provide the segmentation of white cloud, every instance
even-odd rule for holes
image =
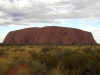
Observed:
[[[100,43],[100,28],[94,26],[89,24],[84,24],[82,25],[81,23],[80,28],[81,29],[92,33],[93,36],[97,43]]]
[[[98,41],[96,42],[100,44],[100,36],[98,36],[94,38]]]
[[[6,21],[0,22],[0,25],[11,25],[9,24],[16,25],[26,25],[33,23],[61,23],[64,21],[61,19],[73,19],[80,18],[78,19],[85,18],[99,18],[100,16],[100,10],[99,12],[100,8],[100,0],[81,0],[83,1],[79,0],[0,0],[0,19],[4,20]]]
[[[11,23],[13,21],[9,19],[8,20],[2,19],[0,19],[0,24],[4,24],[6,22],[7,23]]]
[[[0,36],[0,43],[2,43],[4,38],[3,36]]]

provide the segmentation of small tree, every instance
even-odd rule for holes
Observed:
[[[75,45],[76,43],[77,42],[72,42],[72,45]]]

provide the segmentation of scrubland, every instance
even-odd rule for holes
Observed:
[[[1,46],[0,47],[0,75],[100,75],[100,45],[3,45]]]

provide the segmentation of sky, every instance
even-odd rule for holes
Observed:
[[[7,34],[11,31],[12,31],[25,28],[34,27],[54,26],[68,27],[81,29],[87,31],[91,32],[93,35],[93,36],[97,43],[100,43],[100,0],[0,0],[0,43],[2,43]]]

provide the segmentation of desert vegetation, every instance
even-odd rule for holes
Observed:
[[[20,45],[14,44],[16,45],[1,45],[0,48],[0,75],[100,75],[100,46],[98,45],[27,45],[23,44],[25,45]]]

